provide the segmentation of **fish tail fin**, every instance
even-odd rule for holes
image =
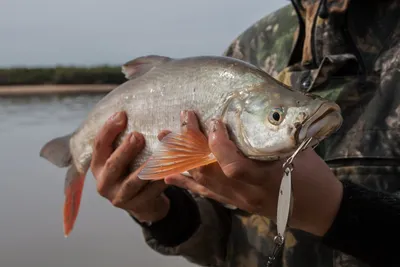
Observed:
[[[64,236],[66,237],[71,233],[78,215],[81,201],[84,184],[88,168],[86,163],[80,168],[86,171],[78,171],[78,169],[73,161],[73,157],[70,150],[70,140],[73,135],[73,133],[67,135],[55,138],[46,143],[42,148],[40,152],[40,156],[46,159],[50,162],[59,167],[69,167],[66,174],[65,179],[64,191],[65,197],[63,211],[63,216]]]
[[[76,219],[78,215],[80,206],[83,189],[86,175],[86,173],[80,173],[76,168],[73,163],[72,166],[68,169],[65,180],[65,185],[64,192],[65,196],[63,216],[64,216],[63,225],[64,223],[64,236],[67,237],[71,232],[74,226]]]
[[[71,164],[72,158],[70,151],[69,141],[73,134],[69,134],[67,135],[55,138],[49,141],[41,148],[40,152],[40,156],[60,168],[69,166]]]

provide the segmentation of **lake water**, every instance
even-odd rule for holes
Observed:
[[[59,169],[38,156],[42,145],[50,139],[73,131],[82,120],[90,109],[102,96],[83,96],[58,96],[12,98],[0,98],[0,168],[1,172],[0,185],[0,267],[9,267],[125,267],[129,266],[136,267],[177,267],[193,265],[181,258],[163,256],[150,249],[145,243],[140,229],[126,213],[112,206],[108,201],[97,194],[93,177],[90,171],[87,177],[79,215],[74,230],[66,240],[63,235],[62,216],[64,176],[66,169]]]

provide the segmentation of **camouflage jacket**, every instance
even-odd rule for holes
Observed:
[[[317,151],[332,169],[339,179],[348,179],[371,188],[396,193],[400,190],[400,19],[400,2],[395,0],[293,0],[291,4],[261,19],[238,37],[226,50],[225,55],[241,59],[258,66],[279,80],[299,90],[311,92],[336,101],[341,106],[345,123],[339,131],[320,145]],[[160,253],[167,255],[180,255],[193,262],[203,266],[258,267],[264,266],[273,246],[273,238],[276,233],[276,225],[265,217],[244,214],[238,211],[229,211],[206,199],[195,199],[200,212],[201,222],[200,226],[188,240],[176,246],[166,246],[159,243],[148,230],[144,228],[144,235],[149,246]],[[331,249],[323,245],[320,239],[301,231],[291,230],[288,234],[285,248],[276,266],[338,267],[357,266],[367,266],[348,255]]]

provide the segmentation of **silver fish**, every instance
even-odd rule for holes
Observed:
[[[216,161],[209,149],[206,137],[190,131],[181,134],[180,127],[179,114],[181,110],[194,110],[199,118],[202,129],[206,134],[209,121],[215,117],[220,117],[226,123],[231,138],[246,157],[257,160],[269,161],[289,156],[306,139],[310,137],[317,141],[325,138],[337,130],[343,124],[339,106],[335,103],[310,94],[305,94],[291,89],[274,79],[258,68],[246,62],[227,57],[206,56],[176,59],[162,56],[150,55],[137,58],[128,62],[122,66],[122,71],[128,80],[116,88],[97,103],[80,126],[72,133],[52,140],[45,144],[39,155],[59,167],[69,167],[66,175],[64,213],[64,233],[67,237],[72,230],[78,214],[85,177],[90,165],[95,137],[108,118],[116,112],[125,111],[128,118],[127,128],[118,138],[116,145],[120,144],[125,136],[132,131],[137,131],[143,134],[146,140],[146,146],[139,156],[131,162],[130,169],[135,170],[149,159],[139,174],[140,179],[156,180],[175,173],[183,173],[193,168],[212,163]],[[173,131],[160,142],[157,138],[158,133],[164,129]]]

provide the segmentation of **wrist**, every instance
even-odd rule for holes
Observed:
[[[162,194],[158,200],[156,206],[153,210],[149,211],[144,215],[146,216],[137,216],[134,212],[130,211],[127,212],[132,216],[135,217],[140,224],[149,226],[155,223],[162,221],[168,214],[171,207],[171,203],[169,198],[164,195],[166,194]]]
[[[200,214],[196,201],[192,198],[190,194],[179,188],[170,186],[164,193],[169,200],[169,205],[166,216],[156,222],[148,223],[141,223],[134,217],[132,218],[144,228],[146,234],[158,242],[158,244],[166,246],[176,246],[184,242],[190,238],[200,225],[201,221]]]
[[[314,235],[321,237],[325,235],[331,227],[339,211],[343,196],[343,187],[342,183],[337,179],[332,185],[327,193],[322,205],[318,205],[319,208],[316,211],[314,215],[308,222],[304,230]]]
[[[134,218],[137,222],[143,226],[149,226],[153,224],[154,223],[161,221],[168,215],[170,208],[170,199],[163,194],[158,198],[158,199],[154,201],[154,207],[153,209],[149,209],[148,211],[141,214],[138,214],[131,210],[126,210],[130,216]]]
[[[292,228],[293,227],[317,236],[322,236],[328,231],[337,215],[342,201],[343,193],[343,186],[326,163],[313,151],[305,151],[302,155],[297,158],[296,166],[303,166],[300,168],[294,168],[293,175],[293,187],[294,193],[293,212],[290,219]]]
[[[152,224],[152,223],[156,223],[164,219],[168,214],[170,210],[170,199],[164,195],[161,196],[165,199],[164,200],[161,208],[160,209],[152,219],[149,223]]]

